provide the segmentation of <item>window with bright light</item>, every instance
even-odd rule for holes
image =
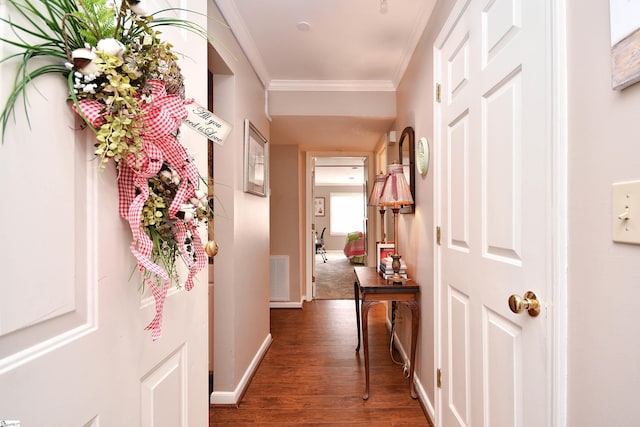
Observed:
[[[364,207],[365,205],[364,195],[361,193],[330,193],[330,230],[332,235],[345,235],[351,232],[358,231],[363,232]]]

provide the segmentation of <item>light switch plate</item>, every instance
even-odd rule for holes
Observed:
[[[612,240],[616,242],[636,244],[640,244],[640,181],[633,181],[631,182],[622,182],[613,184],[612,193]]]

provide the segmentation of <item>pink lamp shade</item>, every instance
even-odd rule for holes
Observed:
[[[381,174],[376,175],[373,186],[372,190],[369,197],[368,204],[370,206],[380,206],[380,200],[382,193],[382,189],[384,185],[387,175],[383,173],[379,173]]]
[[[384,184],[379,202],[381,206],[389,206],[397,208],[406,205],[410,205],[414,203],[408,183],[403,172],[403,165],[394,162],[387,167],[386,179]]]
[[[393,283],[403,283],[406,279],[406,274],[403,276],[400,272],[401,263],[399,254],[398,215],[401,206],[406,205],[410,205],[414,203],[410,188],[403,171],[403,166],[395,161],[387,167],[387,175],[382,192],[380,203],[381,206],[391,206],[394,218],[394,252],[392,266],[394,274],[387,279]]]

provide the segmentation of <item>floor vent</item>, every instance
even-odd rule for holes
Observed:
[[[270,257],[270,301],[289,301],[289,255],[276,255]]]

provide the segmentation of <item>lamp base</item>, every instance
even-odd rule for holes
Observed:
[[[407,280],[406,274],[400,274],[401,266],[401,261],[400,263],[401,256],[396,254],[392,255],[392,264],[392,268],[394,273],[386,280],[393,284],[401,284],[405,283],[408,279]]]

